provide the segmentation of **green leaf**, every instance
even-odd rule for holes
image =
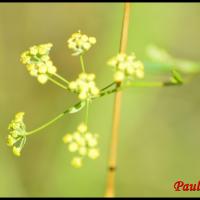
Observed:
[[[173,59],[172,57],[166,50],[156,46],[157,45],[150,44],[152,45],[148,45],[146,49],[147,54],[151,61],[158,63],[163,63],[172,65],[171,64],[173,63]]]
[[[158,71],[164,71],[171,70],[173,67],[182,73],[187,74],[195,74],[200,73],[200,63],[192,61],[185,59],[181,59],[174,57],[168,53],[165,49],[160,48],[155,45],[149,45],[147,48],[147,54],[150,60],[150,62],[145,62],[146,66],[150,68],[150,72],[151,70]]]
[[[179,74],[174,68],[172,71],[173,78],[172,76],[173,80],[177,83],[183,83],[183,79],[181,75],[180,76],[180,72]]]
[[[195,74],[200,73],[200,63],[196,63],[191,61],[185,60],[181,60],[177,59],[176,62],[176,69],[177,69],[183,73],[186,74]]]
[[[84,101],[80,101],[82,102],[78,102],[75,106],[69,108],[65,113],[67,113],[71,114],[79,112],[86,104],[86,102]]]

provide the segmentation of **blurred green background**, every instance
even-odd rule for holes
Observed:
[[[67,49],[66,41],[72,33],[80,29],[84,33],[97,38],[97,44],[90,50],[85,58],[88,71],[98,74],[97,79],[98,86],[102,87],[109,83],[112,78],[112,69],[106,65],[106,61],[118,52],[121,24],[123,13],[123,3],[0,3],[0,9],[0,133],[0,196],[27,196],[31,197],[40,196],[79,197],[94,196],[99,197],[104,195],[106,178],[107,163],[111,133],[113,104],[114,96],[110,95],[95,101],[90,108],[89,126],[91,130],[100,134],[100,141],[101,155],[98,160],[85,162],[81,170],[73,169],[69,164],[72,156],[67,150],[61,139],[67,131],[73,131],[82,119],[84,111],[63,117],[59,122],[28,138],[26,145],[20,158],[16,158],[5,144],[5,140],[8,133],[7,126],[16,112],[22,111],[26,112],[25,121],[29,131],[52,118],[77,101],[76,95],[67,94],[61,89],[50,83],[42,85],[29,75],[26,69],[19,61],[20,54],[34,44],[51,42],[55,45],[51,52],[51,57],[59,73],[71,80],[75,79],[80,70],[79,59],[71,56],[71,51]],[[156,88],[135,88],[124,91],[121,116],[120,139],[116,186],[117,196],[199,196],[199,192],[174,192],[173,185],[178,178],[190,183],[198,182],[200,178],[200,96],[199,91],[200,77],[196,77],[189,83],[180,87]],[[166,49],[175,56],[198,61],[200,42],[199,38],[200,4],[190,3],[133,3],[130,26],[128,52],[134,51],[139,59],[146,59],[145,47],[152,42]],[[147,70],[153,79],[161,78],[164,74],[158,73],[151,74],[151,70]]]

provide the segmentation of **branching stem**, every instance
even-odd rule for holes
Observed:
[[[54,79],[53,78],[49,76],[48,78],[51,82],[64,89],[67,90],[68,88]]]
[[[64,82],[68,84],[69,84],[69,81],[65,79],[65,78],[60,75],[56,73],[53,75],[58,78]]]
[[[115,92],[130,88],[139,87],[144,87],[142,88],[149,87],[160,87],[171,86],[180,85],[178,82],[177,84],[170,82],[131,82],[121,87],[117,87],[117,86],[112,89],[105,91],[105,88],[108,89],[115,84],[112,83],[100,90],[101,92],[99,97],[91,98],[91,101],[107,95],[115,93]],[[89,104],[90,103],[88,99],[86,102],[86,103],[80,101],[71,107],[64,111],[60,114],[48,122],[38,128],[26,133],[26,136],[31,135],[45,128],[54,123],[58,120],[60,119],[66,114],[71,112],[72,113],[76,113],[72,111],[74,110],[72,109],[77,109],[78,106],[81,106],[78,110],[78,111],[86,105],[86,115],[85,119],[86,123],[88,122]],[[82,102],[82,106],[81,105]]]

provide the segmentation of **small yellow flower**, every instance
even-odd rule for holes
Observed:
[[[144,71],[141,69],[140,69],[136,71],[136,74],[138,78],[144,78]]]
[[[90,89],[93,96],[98,96],[100,92],[100,90],[96,87],[94,86],[93,85]]]
[[[15,147],[14,145],[13,150],[13,154],[19,157],[21,154],[21,149],[19,147]]]
[[[78,144],[82,139],[81,133],[77,132],[74,132],[73,137],[73,138]]]
[[[49,66],[48,66],[47,70],[49,74],[55,74],[57,70],[57,68],[55,66],[51,65]]]
[[[49,61],[50,59],[51,58],[47,55],[45,55],[41,57],[41,60],[45,62]]]
[[[82,147],[79,149],[79,153],[81,156],[85,156],[87,153],[87,148],[86,147]]]
[[[68,48],[73,50],[73,54],[71,54],[75,56],[80,55],[84,53],[89,50],[92,46],[93,45],[96,43],[96,38],[94,37],[89,37],[86,35],[81,33],[81,31],[77,31],[79,32],[72,34],[72,36],[68,39],[67,44],[68,42]]]
[[[68,148],[70,152],[76,152],[78,149],[78,144],[75,142],[71,143],[70,143]]]
[[[8,135],[7,141],[7,145],[11,147],[12,145],[13,147],[13,143],[14,144],[16,140],[14,139],[15,138],[10,135]]]
[[[140,79],[144,77],[144,66],[142,62],[138,60],[135,60],[136,58],[134,53],[130,54],[132,55],[126,55],[125,53],[121,53],[119,54],[108,61],[108,64],[113,67],[115,68],[114,77],[113,77],[115,82],[121,82],[125,80],[125,78],[140,78]]]
[[[31,70],[30,71],[30,75],[36,77],[38,76],[38,70],[34,69],[33,69]]]
[[[90,141],[93,137],[92,133],[88,132],[85,134],[85,139],[88,141]]]
[[[90,81],[94,81],[96,77],[95,74],[88,74],[87,78],[89,82]]]
[[[63,138],[63,142],[68,145],[68,148],[69,152],[76,153],[77,155],[71,162],[74,167],[79,168],[76,166],[82,166],[82,158],[84,157],[88,157],[91,159],[95,159],[99,157],[99,149],[97,149],[98,141],[98,135],[96,134],[92,134],[91,132],[87,132],[88,128],[86,124],[85,123],[81,123],[77,128],[77,129],[75,132],[71,133],[67,133]]]
[[[95,81],[94,82],[95,76],[95,74],[80,73],[78,77],[79,78],[74,81],[71,81],[69,84],[69,89],[74,92],[78,93],[78,98],[81,100],[85,100],[89,98],[96,97],[99,95],[100,91],[97,87]]]
[[[66,134],[63,138],[63,142],[66,144],[71,142],[73,139],[72,135],[70,134]]]
[[[7,145],[10,147],[12,147],[14,155],[19,156],[20,156],[21,151],[25,143],[26,139],[26,129],[25,125],[23,121],[24,116],[24,112],[20,112],[16,114],[14,118],[9,124],[8,128],[9,132],[9,134],[7,138]],[[16,147],[19,146],[21,147]]]
[[[114,81],[117,82],[122,82],[124,80],[125,76],[125,74],[124,73],[120,71],[116,71],[114,74]]]
[[[127,74],[130,75],[134,75],[135,71],[135,69],[131,66],[127,66],[126,71]]]
[[[26,67],[29,72],[31,76],[36,77],[39,83],[44,84],[48,81],[49,76],[56,73],[57,70],[50,58],[49,55],[49,53],[53,45],[50,43],[46,43],[48,44],[35,45],[29,48],[29,50],[22,53],[20,61],[27,66]]]
[[[71,165],[76,168],[81,168],[82,166],[82,158],[80,157],[74,157],[71,162]]]
[[[90,138],[92,139],[88,140],[88,145],[89,147],[93,147],[97,146],[98,143],[96,138]]]
[[[80,100],[84,100],[88,98],[86,97],[88,97],[86,92],[81,92],[78,96],[78,97]]]
[[[15,117],[15,122],[19,122],[22,121],[25,113],[24,112],[20,112],[16,114]]]
[[[81,133],[85,133],[87,130],[88,129],[86,124],[85,123],[81,123],[78,127],[77,130]]]
[[[95,148],[91,148],[93,149],[89,149],[88,153],[88,157],[92,159],[97,159],[98,158],[100,154],[99,155],[99,150]]]
[[[38,75],[37,80],[38,78],[38,82],[42,83],[40,84],[45,84],[48,80],[48,76],[45,74],[40,74],[42,75]]]
[[[38,49],[37,46],[34,46],[30,48],[30,54],[32,55],[36,55],[38,53]]]
[[[95,37],[91,37],[90,36],[89,41],[91,44],[95,44],[96,42],[96,38]]]
[[[70,90],[76,90],[77,86],[77,85],[76,81],[72,81],[68,84],[70,85],[68,86]]]
[[[42,74],[45,74],[47,71],[47,66],[43,64],[38,67],[38,72]]]

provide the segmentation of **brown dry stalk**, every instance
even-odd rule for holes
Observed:
[[[105,197],[114,197],[115,195],[115,181],[117,162],[117,156],[118,136],[120,119],[121,101],[122,97],[122,93],[120,92],[116,92],[114,106],[113,117],[112,136],[111,141],[111,145],[108,170],[107,182],[107,186],[106,190]],[[126,52],[128,37],[128,32],[130,13],[130,7],[131,7],[130,3],[125,3],[124,8],[124,14],[122,28],[119,53],[124,53]],[[120,82],[117,86],[119,87],[120,86]]]

